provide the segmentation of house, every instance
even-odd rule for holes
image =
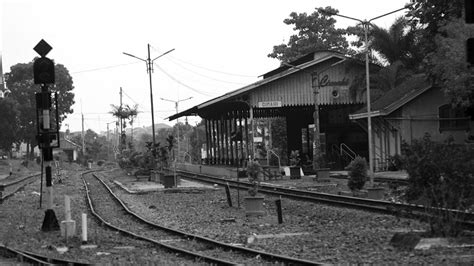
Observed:
[[[466,110],[453,108],[449,100],[441,89],[428,82],[425,75],[419,74],[413,76],[395,88],[389,91],[372,103],[371,112],[373,143],[373,154],[375,170],[386,170],[388,159],[395,154],[401,154],[401,145],[404,141],[409,144],[414,140],[423,138],[426,133],[430,135],[432,140],[441,142],[452,136],[456,143],[472,142],[474,138],[474,125],[473,116],[468,114]],[[351,120],[357,122],[363,129],[367,130],[367,108],[365,107],[349,116]]]
[[[81,150],[81,146],[80,145],[73,142],[67,138],[66,139],[66,134],[62,133],[60,133],[60,147],[58,148],[53,149],[53,155],[59,155],[59,157],[61,153],[64,154],[66,161],[71,162],[76,161],[78,157],[79,151]]]

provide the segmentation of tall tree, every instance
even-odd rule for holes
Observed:
[[[0,131],[0,148],[7,152],[10,152],[12,147],[13,143],[18,142],[17,136],[19,120],[19,116],[18,105],[14,99],[8,97],[6,98],[0,99],[0,124],[2,128]]]
[[[5,75],[6,82],[7,86],[11,91],[10,97],[14,99],[18,103],[19,121],[18,139],[26,143],[28,149],[36,146],[36,107],[35,92],[40,92],[40,86],[33,83],[33,61],[28,63],[20,63],[11,67],[11,71]],[[56,82],[51,90],[58,93],[58,109],[61,123],[68,115],[74,111],[71,108],[74,103],[73,82],[68,70],[61,64],[55,64]]]
[[[328,14],[338,13],[338,11],[329,6],[325,8],[317,8],[312,14],[292,12],[289,18],[285,19],[283,22],[288,25],[294,25],[293,30],[297,32],[297,33],[291,36],[287,44],[274,45],[273,52],[268,55],[268,57],[277,59],[283,62],[287,62],[292,61],[304,55],[317,50],[334,50],[342,53],[347,54],[349,45],[345,37],[346,31],[345,29],[336,28],[335,25],[336,20]]]
[[[408,16],[412,21],[413,24],[418,25],[424,28],[422,42],[423,51],[426,55],[423,67],[435,85],[440,86],[450,98],[453,104],[466,107],[474,105],[474,89],[472,88],[474,72],[474,68],[469,68],[466,59],[466,50],[465,43],[468,36],[472,34],[470,29],[464,23],[462,16],[464,5],[464,1],[460,0],[454,0],[450,1],[442,0],[430,0],[428,1],[416,0]]]

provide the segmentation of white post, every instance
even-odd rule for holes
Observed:
[[[87,215],[86,213],[82,213],[82,244],[86,244],[87,242]]]
[[[76,231],[76,226],[75,221],[71,219],[70,197],[66,195],[64,196],[65,202],[65,220],[61,222],[61,235],[65,237],[67,242],[67,238],[74,236]]]

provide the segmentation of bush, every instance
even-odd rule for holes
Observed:
[[[402,158],[400,155],[396,154],[397,155],[391,156],[388,159],[388,170],[391,171],[398,171],[402,169],[403,167],[403,163]]]
[[[474,205],[474,148],[467,145],[455,145],[452,138],[447,139],[444,143],[438,143],[431,141],[430,137],[427,133],[423,139],[413,141],[411,145],[404,144],[402,148],[404,159],[404,165],[409,175],[408,182],[407,191],[405,195],[405,199],[410,202],[421,202],[427,207],[426,211],[430,218],[429,222],[432,235],[451,236],[457,236],[462,232],[462,228],[457,221],[464,218],[462,212],[458,212],[455,217],[445,209],[456,209],[464,211],[469,210]]]
[[[368,179],[367,172],[368,168],[366,160],[364,158],[357,156],[347,167],[349,171],[348,173],[349,177],[348,186],[352,191],[362,189]]]

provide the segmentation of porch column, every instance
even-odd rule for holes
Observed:
[[[230,159],[229,163],[230,165],[234,165],[234,158],[233,143],[230,137],[229,138],[229,147]],[[228,126],[229,137],[230,135],[231,137],[233,130],[232,124],[233,122],[233,113],[231,112],[229,112],[229,118],[227,122]]]
[[[210,155],[209,151],[210,147],[209,126],[209,121],[210,120],[206,119],[204,121],[205,126],[206,144],[206,155],[205,164],[209,164],[209,159]]]
[[[229,163],[229,157],[230,159],[229,152],[228,142],[229,134],[228,127],[227,125],[228,113],[226,113],[225,118],[224,117],[223,121],[225,140],[225,164],[228,165]]]
[[[235,165],[239,166],[238,161],[239,161],[238,144],[237,140],[234,140],[235,152]],[[233,123],[234,125],[234,132],[236,132],[238,131],[237,122],[237,111],[233,111],[233,115],[234,119]]]
[[[243,154],[243,135],[240,141],[240,154],[241,152],[239,164],[243,167],[243,163],[244,159]],[[242,111],[238,111],[239,113],[239,131],[241,134],[241,135],[243,134],[242,117]]]
[[[216,140],[216,130],[215,121],[213,118],[211,122],[212,128],[212,160],[212,164],[216,164],[217,162],[217,157]]]
[[[248,121],[247,117],[248,111],[245,111],[245,114],[244,118],[245,116],[244,122],[245,120],[245,134],[246,148],[246,152],[247,158],[250,154],[249,147],[249,136],[248,125]]]

